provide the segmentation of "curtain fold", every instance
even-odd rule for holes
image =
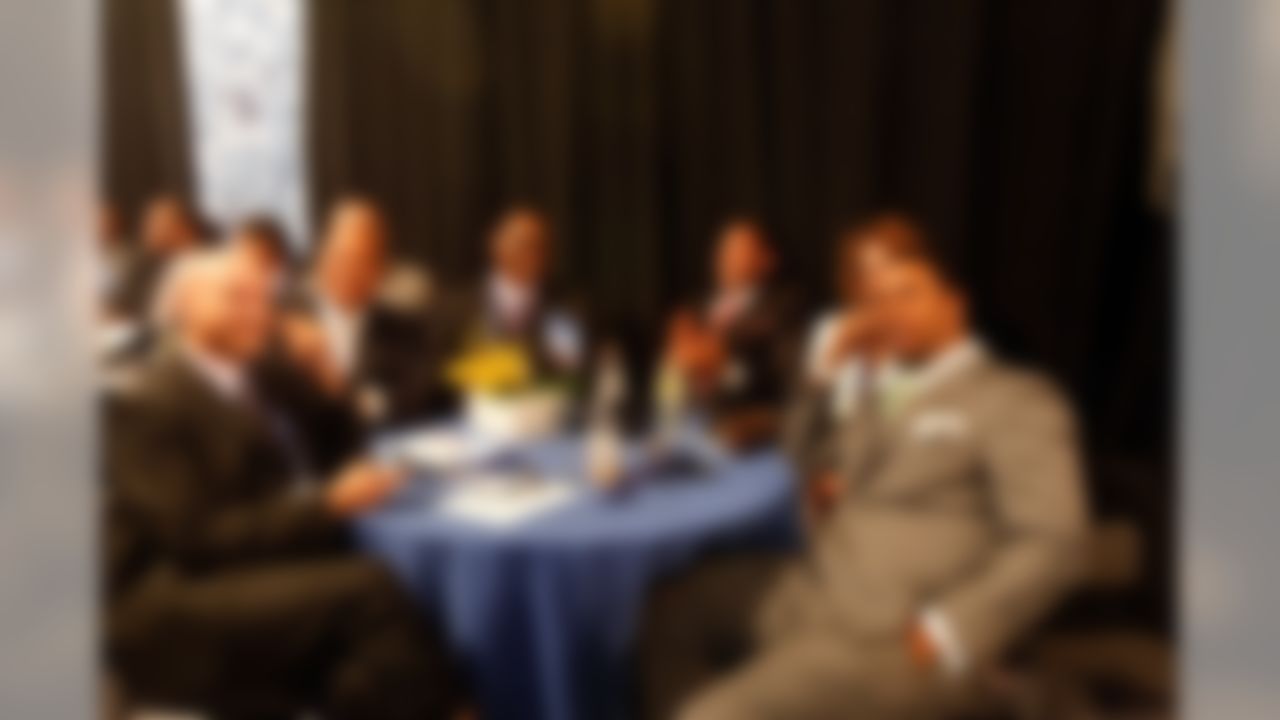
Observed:
[[[100,6],[103,29],[100,119],[101,183],[105,197],[114,204],[130,231],[137,227],[138,216],[146,200],[157,193],[173,193],[188,201],[192,201],[192,163],[176,0],[109,0]]]

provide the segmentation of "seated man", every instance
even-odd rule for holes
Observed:
[[[150,202],[145,210],[141,235],[138,245],[131,249],[122,262],[117,280],[107,301],[107,313],[115,318],[145,323],[155,295],[171,260],[196,246],[199,240],[195,222],[186,206],[177,197],[163,196]]]
[[[302,482],[293,446],[279,417],[260,401],[247,369],[267,343],[271,319],[269,284],[261,270],[242,255],[222,251],[186,260],[175,303],[175,336],[155,354],[129,400],[129,412],[107,428],[109,463],[105,629],[107,657],[127,696],[152,705],[200,708],[234,717],[296,716],[304,709],[337,718],[421,718],[446,716],[452,682],[438,642],[390,576],[374,561],[345,553],[345,521],[379,504],[397,489],[399,477],[365,461],[351,464],[322,487]]]
[[[924,255],[926,250],[922,231],[910,219],[887,212],[855,226],[841,236],[837,246],[836,281],[839,303],[821,314],[811,325],[804,349],[801,402],[793,403],[784,426],[784,441],[800,467],[806,486],[811,519],[818,519],[830,509],[837,495],[840,482],[829,469],[833,427],[851,416],[881,360],[882,350],[868,332],[867,314],[859,298],[862,287],[895,258]]]
[[[839,424],[832,467],[844,484],[839,504],[815,532],[802,558],[724,557],[675,581],[654,604],[643,638],[646,696],[653,717],[704,720],[937,717],[964,693],[969,680],[1019,638],[1064,592],[1074,579],[1086,520],[1080,465],[1070,410],[1050,384],[1038,375],[1008,366],[984,350],[969,326],[964,295],[927,256],[904,253],[869,275],[862,293],[870,332],[893,362],[880,364],[853,416]],[[805,401],[825,412],[826,393],[820,390]],[[735,657],[744,661],[720,678],[721,662]]]
[[[706,409],[731,445],[744,446],[772,439],[777,429],[778,417],[791,378],[796,348],[793,339],[793,307],[789,299],[773,282],[775,255],[760,227],[748,220],[733,220],[722,229],[714,252],[714,287],[699,309],[679,311],[671,322],[663,365],[666,372],[675,371],[695,401]]]
[[[115,262],[113,281],[104,298],[99,331],[100,355],[107,367],[127,370],[152,348],[163,331],[163,308],[170,271],[180,257],[195,247],[199,241],[195,222],[185,205],[174,197],[164,196],[152,201],[147,207],[140,240],[134,247],[125,247]]]
[[[262,370],[267,391],[297,423],[318,469],[330,469],[361,446],[368,430],[416,417],[427,409],[432,379],[423,319],[389,308],[377,299],[385,268],[387,234],[385,221],[375,206],[365,200],[347,199],[335,206],[311,276],[292,292],[281,320],[278,346]]]
[[[452,288],[433,317],[433,327],[440,335],[438,346],[445,349],[444,363],[464,353],[474,344],[488,342],[511,342],[523,348],[537,375],[543,378],[572,376],[580,370],[584,357],[582,330],[576,317],[551,284],[553,237],[549,219],[538,210],[527,207],[515,207],[505,212],[497,221],[489,237],[490,269],[476,285]]]

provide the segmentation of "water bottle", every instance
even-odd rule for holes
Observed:
[[[585,447],[587,476],[595,487],[604,491],[611,491],[619,487],[623,474],[623,441],[621,429],[621,417],[627,394],[627,381],[620,353],[616,347],[608,346],[600,353],[592,397],[589,405]]]

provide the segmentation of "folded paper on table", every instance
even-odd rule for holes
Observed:
[[[476,450],[463,434],[454,430],[432,429],[413,433],[396,443],[394,452],[397,458],[411,465],[433,470],[444,471],[456,469],[475,458]]]
[[[575,496],[576,490],[566,482],[527,478],[517,475],[492,474],[470,478],[452,488],[441,501],[440,511],[443,515],[475,524],[493,528],[510,528],[563,506]]]

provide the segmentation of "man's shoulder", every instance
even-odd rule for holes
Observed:
[[[989,413],[999,416],[1035,414],[1049,414],[1071,417],[1074,413],[1070,400],[1060,384],[1044,371],[1029,365],[1007,359],[988,353],[977,376],[978,380],[973,387],[975,400]]]
[[[133,382],[122,392],[121,399],[130,409],[133,416],[146,418],[159,422],[177,422],[190,413],[196,381],[191,370],[182,360],[175,349],[167,346],[160,346],[139,364]]]

